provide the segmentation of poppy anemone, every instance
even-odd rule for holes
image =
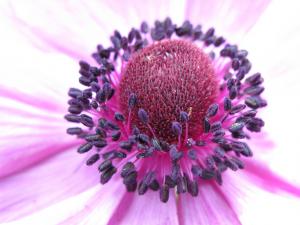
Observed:
[[[299,197],[299,188],[287,182],[268,168],[269,159],[264,159],[268,149],[273,149],[282,140],[274,138],[275,134],[283,135],[271,115],[283,107],[278,102],[278,87],[288,79],[280,79],[279,86],[274,83],[275,75],[285,71],[278,65],[277,73],[267,67],[275,64],[279,55],[256,49],[256,45],[272,52],[280,37],[272,35],[275,31],[269,28],[270,34],[264,29],[278,9],[286,7],[276,3],[269,5],[268,1],[239,3],[227,1],[221,5],[202,2],[187,1],[184,12],[172,3],[162,5],[163,9],[172,8],[162,13],[156,12],[155,7],[139,2],[128,4],[128,11],[117,2],[84,4],[52,3],[44,9],[44,5],[25,5],[33,8],[37,14],[29,14],[19,6],[12,3],[5,5],[3,20],[9,24],[3,28],[10,38],[1,48],[6,49],[4,62],[18,61],[18,66],[2,68],[14,76],[6,76],[1,85],[1,126],[5,128],[1,142],[1,205],[0,221],[5,222],[30,215],[19,222],[27,224],[40,223],[46,216],[51,224],[196,224],[242,224],[266,224],[270,218],[265,210],[249,210],[245,220],[241,206],[251,209],[249,202],[275,198],[260,189],[272,192],[284,191]],[[131,8],[138,16],[131,25],[121,26],[123,19],[133,16]],[[74,83],[76,66],[74,60],[79,64],[79,84]],[[259,203],[269,208],[285,201],[276,200],[276,204]],[[240,36],[246,33],[251,41],[241,41]],[[109,17],[114,17],[116,27],[107,23]],[[96,28],[103,29],[99,44]],[[89,49],[98,43],[97,47],[89,58]],[[294,140],[291,133],[287,139],[291,147]],[[77,42],[75,37],[81,35],[88,38]],[[280,64],[293,66],[292,60]],[[259,18],[262,22],[251,29]],[[56,33],[56,27],[63,27],[62,31]],[[287,26],[282,27],[288,31],[295,31]],[[292,73],[288,71],[289,79],[293,81]],[[19,49],[17,55],[11,48]],[[259,211],[263,212],[257,223]],[[43,22],[42,18],[48,18],[48,23]],[[284,49],[279,48],[278,52],[285,53]],[[267,133],[273,138],[270,143]],[[281,218],[279,213],[273,218]]]

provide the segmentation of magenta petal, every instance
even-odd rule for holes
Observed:
[[[113,213],[117,208],[123,198],[126,194],[126,190],[123,185],[118,178],[114,178],[106,185],[101,187],[91,198],[87,199],[85,204],[82,205],[82,209],[75,214],[67,217],[65,220],[60,223],[61,225],[78,224],[84,223],[85,224],[89,224],[106,225],[110,219]]]
[[[137,196],[137,194],[128,193],[124,196],[116,210],[114,212],[108,224],[106,225],[116,225],[114,224],[123,225],[128,225],[126,224],[134,225],[138,225],[142,224],[145,225],[178,225],[180,224],[178,219],[176,205],[176,199],[174,193],[170,192],[170,197],[168,203],[162,203],[158,197],[158,193],[150,190],[143,196]]]
[[[187,3],[186,14],[186,18],[190,19],[191,21],[205,25],[205,27],[212,26],[216,27],[219,33],[230,37],[230,40],[236,40],[240,38],[246,34],[257,21],[261,15],[267,7],[270,1],[268,0],[250,1],[252,0],[237,1],[233,0],[225,1],[214,0],[210,1],[188,0]]]
[[[202,184],[202,182],[199,186],[199,194],[196,198],[188,194],[179,196],[178,207],[178,211],[181,224],[188,225],[210,224],[219,225],[240,225],[241,223],[238,218],[236,213],[223,193],[221,189],[213,184]]]
[[[53,138],[50,139],[49,142],[40,140],[37,138],[47,138],[47,135],[43,136],[44,135],[39,135],[35,140],[37,141],[34,143],[19,145],[17,143],[15,147],[11,146],[7,151],[1,151],[0,154],[1,159],[0,172],[0,178],[8,176],[18,172],[24,172],[24,170],[35,166],[40,163],[44,163],[44,159],[45,160],[54,155],[65,151],[69,149],[78,145],[78,142],[74,141],[70,142],[62,142],[57,136],[57,139]],[[29,138],[29,134],[25,139]],[[50,140],[55,142],[52,143],[51,144]]]
[[[298,197],[300,197],[300,187],[292,184],[287,181],[283,178],[278,175],[277,175],[266,166],[261,163],[257,162],[258,161],[254,162],[253,160],[248,160],[246,166],[245,174],[246,173],[252,176],[248,179],[252,178],[255,185],[262,187],[262,188],[274,193],[281,191],[287,192]]]
[[[62,200],[82,192],[99,182],[98,179],[97,173],[94,168],[86,167],[81,155],[74,154],[74,149],[70,149],[70,150],[55,156],[29,169],[24,170],[23,173],[0,179],[0,185],[1,189],[0,194],[0,221],[11,221],[29,214]]]

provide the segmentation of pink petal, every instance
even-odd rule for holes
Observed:
[[[238,218],[237,214],[230,204],[226,196],[223,192],[222,188],[217,187],[215,184],[200,183],[199,188],[199,194],[196,198],[188,194],[179,196],[178,207],[178,211],[180,220],[180,224],[187,225],[209,224],[224,225],[239,225],[241,224]]]
[[[1,161],[0,170],[0,177],[9,175],[25,169],[36,164],[37,163],[55,154],[62,152],[71,147],[78,145],[78,142],[72,137],[67,136],[65,131],[69,124],[63,119],[64,109],[61,105],[63,104],[54,103],[52,98],[48,98],[45,94],[38,96],[26,94],[18,91],[14,91],[6,87],[2,87],[2,91],[0,97],[2,104],[0,107],[0,123],[2,131],[0,135],[0,157]]]
[[[123,198],[111,217],[107,225],[115,225],[113,224],[125,225],[129,224],[134,225],[138,225],[142,223],[144,225],[158,225],[162,224],[167,225],[175,225],[180,224],[178,218],[176,204],[176,199],[174,194],[171,190],[169,201],[165,204],[160,201],[158,193],[153,191],[149,190],[145,195],[141,196],[134,194],[127,193]]]
[[[4,19],[13,26],[17,26],[20,33],[26,37],[31,41],[33,45],[40,49],[50,51],[54,50],[58,52],[63,53],[77,59],[84,59],[89,60],[88,55],[94,51],[97,44],[100,43],[105,45],[109,45],[109,36],[115,29],[119,29],[125,36],[133,26],[140,26],[141,21],[146,19],[149,23],[153,23],[155,19],[163,19],[168,16],[172,16],[175,18],[183,19],[183,5],[175,4],[167,0],[154,2],[154,1],[146,3],[138,1],[129,1],[119,2],[109,1],[101,2],[92,0],[88,2],[82,1],[70,4],[66,1],[53,1],[45,3],[30,3],[24,4],[20,3],[16,4],[13,3],[7,4],[3,7],[5,15]],[[107,23],[108,18],[111,18],[110,23]],[[125,5],[129,10],[124,10]],[[157,4],[161,4],[158,10]]]
[[[223,184],[220,188],[235,212],[239,215],[239,218],[243,224],[251,225],[252,224],[273,224],[282,223],[295,224],[298,219],[298,212],[300,208],[300,204],[299,199],[291,195],[286,195],[281,188],[276,186],[271,180],[269,184],[266,176],[264,179],[259,179],[255,176],[251,175],[247,172],[248,164],[246,164],[246,169],[235,174],[228,172],[223,173]],[[273,185],[273,188],[269,187],[265,188],[269,185]]]
[[[70,149],[70,150],[50,158],[35,166],[27,169],[17,175],[1,178],[0,183],[1,188],[0,195],[0,222],[13,220],[34,212],[62,200],[79,193],[98,183],[98,174],[95,168],[85,166],[84,160],[81,155],[74,153],[74,149]]]
[[[72,215],[66,216],[64,220],[60,223],[61,225],[76,224],[81,223],[102,225],[107,224],[111,217],[113,213],[118,207],[121,201],[126,195],[126,189],[118,177],[114,177],[108,184],[104,186],[92,196],[86,200],[84,205],[82,205],[81,209]]]
[[[272,171],[266,166],[261,163],[256,162],[252,161],[247,161],[246,168],[248,168],[244,171],[253,177],[249,177],[249,179],[253,179],[253,184],[260,186],[262,188],[275,193],[282,191],[289,193],[296,196],[296,197],[300,197],[300,185],[298,186],[292,184],[287,181],[283,178],[279,176]]]
[[[267,7],[270,1],[268,0],[250,1],[252,0],[240,1],[231,0],[227,1],[220,1],[218,0],[208,1],[188,0],[186,10],[186,18],[196,23],[202,24],[207,28],[212,26],[216,28],[219,35],[224,35],[231,41],[236,41],[241,39],[252,27],[257,21],[263,13]]]
[[[97,43],[102,34],[105,32],[103,24],[98,24],[99,21],[95,21],[90,15],[91,11],[87,10],[85,3],[74,4],[70,4],[66,1],[54,1],[50,2],[43,2],[38,3],[34,2],[26,4],[10,2],[4,6],[2,11],[5,13],[6,21],[14,27],[18,26],[18,31],[32,42],[32,45],[37,47],[42,50],[55,51],[66,54],[77,59],[82,58],[94,50]],[[98,10],[101,10],[102,6],[98,4]],[[84,32],[81,31],[84,26]]]

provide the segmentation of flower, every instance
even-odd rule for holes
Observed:
[[[272,148],[284,151],[284,158],[290,160],[294,153],[291,148],[296,146],[296,132],[293,130],[294,111],[282,106],[283,102],[288,102],[297,109],[298,103],[289,95],[288,99],[283,93],[293,93],[296,89],[295,69],[296,62],[284,56],[299,47],[296,42],[283,43],[281,48],[276,44],[283,38],[293,36],[296,41],[297,34],[296,25],[286,26],[293,13],[292,7],[280,3],[258,2],[227,2],[221,3],[187,2],[185,15],[182,9],[173,3],[164,4],[161,14],[154,5],[128,1],[128,9],[138,8],[133,12],[124,10],[124,3],[117,2],[103,3],[83,3],[79,5],[53,2],[48,5],[25,5],[11,3],[4,6],[4,15],[1,21],[7,21],[2,29],[7,33],[7,43],[2,43],[1,49],[5,49],[3,60],[7,66],[3,70],[1,92],[2,133],[1,144],[1,205],[0,222],[6,222],[34,213],[20,222],[24,224],[41,223],[46,216],[50,224],[63,222],[67,224],[196,224],[239,224],[241,219],[244,224],[267,224],[271,214],[274,220],[287,219],[291,225],[295,214],[284,209],[284,215],[274,215],[263,210],[263,217],[255,220],[260,210],[249,210],[253,201],[256,208],[260,196],[270,202],[291,204],[295,209],[299,208],[299,203],[273,196],[258,190],[256,186],[272,192],[283,191],[299,196],[299,189],[285,181],[266,167],[271,159],[262,152]],[[129,20],[134,14],[138,18],[130,20],[135,25],[145,19],[149,23],[169,16],[179,24],[187,19],[196,24],[201,23],[206,26],[213,26],[229,40],[237,43],[249,50],[253,66],[261,72],[266,80],[266,96],[269,103],[268,109],[261,113],[261,117],[266,119],[266,130],[276,145],[266,142],[268,135],[254,135],[251,147],[254,153],[254,159],[246,160],[246,169],[236,174],[226,172],[223,176],[224,181],[221,187],[205,182],[199,187],[197,199],[185,193],[177,196],[170,194],[167,204],[162,204],[155,192],[149,191],[141,197],[127,192],[119,178],[115,176],[103,187],[98,184],[99,176],[93,167],[84,166],[87,159],[74,152],[83,142],[65,134],[69,124],[61,119],[66,109],[65,91],[70,87],[75,86],[76,61],[82,59],[93,64],[87,54],[93,51],[94,45],[99,42],[108,45],[108,37],[113,29],[125,29],[120,32],[127,33]],[[146,125],[148,120],[147,114],[149,110],[140,108],[137,114]],[[274,36],[279,27],[270,27],[269,22],[274,20],[281,24],[282,36]],[[275,19],[274,15],[279,10],[289,9],[286,18]],[[278,172],[286,170],[286,163],[278,162],[273,169]],[[173,130],[179,134],[183,131],[179,121],[174,121]],[[282,122],[279,118],[288,113],[289,117]],[[89,126],[90,117],[83,117],[84,122]],[[183,112],[183,119],[190,116],[187,110]],[[176,158],[179,149],[175,149],[171,155]],[[114,18],[113,24],[106,23],[110,18]],[[287,172],[281,173],[288,180]],[[282,209],[280,204],[275,210]],[[209,112],[215,112],[213,106]],[[279,49],[274,52],[274,45]],[[284,131],[279,130],[284,124]],[[284,77],[278,75],[284,72]],[[282,91],[282,86],[288,87]],[[244,213],[249,216],[243,218]],[[290,88],[292,83],[295,87]]]

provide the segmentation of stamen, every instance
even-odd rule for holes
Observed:
[[[247,144],[252,132],[260,132],[265,122],[256,116],[258,111],[268,103],[260,96],[264,92],[263,79],[260,73],[249,74],[253,66],[248,58],[248,51],[239,49],[237,45],[231,45],[221,36],[217,36],[213,26],[206,31],[199,24],[194,25],[188,20],[178,27],[169,17],[163,21],[155,21],[153,28],[143,21],[138,29],[132,28],[125,37],[117,30],[110,36],[111,46],[106,48],[99,44],[92,56],[99,65],[95,66],[84,61],[79,62],[79,81],[84,87],[80,89],[71,87],[68,91],[68,113],[64,116],[66,120],[78,125],[67,129],[67,133],[83,140],[77,150],[79,154],[88,153],[86,165],[93,167],[96,163],[100,174],[100,183],[105,184],[112,178],[114,174],[119,173],[128,192],[137,191],[140,196],[150,191],[158,191],[161,202],[168,202],[170,189],[174,188],[177,194],[189,193],[193,196],[197,196],[201,187],[199,179],[203,181],[209,180],[222,186],[223,181],[222,174],[228,169],[235,171],[244,168],[243,157],[250,157],[254,154]]]

